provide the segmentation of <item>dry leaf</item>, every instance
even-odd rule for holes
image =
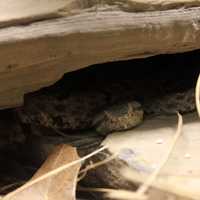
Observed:
[[[69,168],[53,176],[49,176],[49,177],[19,192],[16,191],[12,196],[8,198],[6,196],[2,199],[11,200],[75,200],[75,195],[77,179],[78,174],[80,167],[80,163],[77,163]],[[79,159],[76,149],[68,145],[63,144],[56,147],[54,151],[48,158],[42,166],[31,179],[30,182],[37,179],[45,174],[71,162]]]

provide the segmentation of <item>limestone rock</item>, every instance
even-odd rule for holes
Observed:
[[[63,74],[72,71],[95,64],[121,60],[125,60],[163,54],[191,51],[200,47],[200,27],[199,20],[200,6],[199,8],[200,1],[190,0],[160,1],[156,3],[154,1],[122,0],[118,1],[112,0],[93,0],[72,0],[68,1],[62,0],[57,1],[53,0],[43,0],[38,3],[31,0],[10,0],[3,3],[2,1],[0,8],[0,108],[14,107],[23,103],[23,98],[24,94],[37,90],[43,87],[51,85],[61,78]]]

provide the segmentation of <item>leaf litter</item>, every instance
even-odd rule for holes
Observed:
[[[48,158],[42,166],[36,173],[29,182],[28,182],[23,186],[12,192],[8,194],[1,199],[6,200],[28,200],[26,199],[35,200],[44,200],[42,199],[49,200],[55,200],[53,199],[62,200],[67,199],[71,200],[75,200],[75,196],[77,180],[79,170],[83,161],[91,157],[107,148],[108,147],[103,147],[87,155],[82,158],[79,157],[75,148],[65,144],[63,144],[56,147],[53,152]]]
[[[89,191],[104,193],[107,195],[105,196],[112,199],[129,200],[127,199],[136,200],[148,199],[151,200],[160,199],[164,200],[175,199],[173,200],[179,199],[183,200],[188,199],[192,199],[196,200],[200,199],[199,189],[200,179],[197,177],[188,177],[169,175],[164,177],[160,177],[160,173],[163,168],[169,160],[172,153],[177,144],[177,142],[180,137],[183,130],[183,120],[182,116],[178,112],[178,123],[176,132],[168,147],[166,155],[156,166],[156,168],[151,175],[144,174],[139,174],[135,172],[129,167],[128,167],[122,171],[122,176],[123,176],[135,183],[142,183],[136,191],[132,191],[116,189],[104,188],[82,188],[82,190]],[[199,75],[196,86],[195,93],[196,109],[200,118],[200,75]],[[184,158],[191,159],[191,154],[187,153],[182,155]]]
[[[28,199],[32,200],[47,199],[51,200],[56,199],[60,200],[67,199],[75,200],[76,185],[78,180],[78,176],[81,165],[83,161],[93,156],[106,149],[107,147],[105,146],[80,159],[75,148],[67,145],[59,145],[54,151],[48,158],[42,166],[31,179],[23,186],[1,198],[1,199],[6,200],[19,200]],[[140,186],[137,191],[118,190],[106,188],[88,188],[88,191],[93,191],[106,193],[108,198],[123,199],[152,199],[151,194],[152,192],[155,198],[156,194],[158,198],[167,192],[171,194],[174,200],[177,196],[181,196],[192,199],[199,199],[199,196],[196,196],[194,192],[189,193],[179,190],[173,190],[173,188],[167,188],[166,184],[164,184],[164,181],[160,181],[159,174],[163,167],[167,162],[175,146],[177,141],[180,136],[182,131],[183,121],[182,117],[178,112],[178,124],[176,133],[173,138],[169,146],[165,157],[161,160],[156,168],[150,176],[143,179],[139,178],[138,174],[134,174],[130,169],[123,170],[123,175],[128,179],[134,182],[143,182]],[[197,111],[200,117],[200,75],[196,85],[195,95],[196,105]],[[97,167],[108,162],[114,158],[112,157],[104,161],[87,167],[80,172],[83,173],[87,173],[87,171]],[[176,177],[171,176],[170,178],[175,178],[172,180],[175,180],[174,184],[176,184]]]
[[[45,179],[38,181],[37,182],[38,178],[42,177],[52,171],[62,166],[67,165],[72,162],[79,159],[76,149],[70,146],[62,144],[56,147],[42,166],[36,173],[28,183],[23,186],[12,193],[7,195],[2,199],[8,200],[6,199],[15,200],[28,200],[26,199],[35,200],[40,200],[46,199],[51,200],[55,199],[62,200],[66,199],[73,200],[75,199],[75,191],[77,180],[78,173],[81,165],[79,162],[69,168],[62,171],[58,173],[53,176],[49,176]]]

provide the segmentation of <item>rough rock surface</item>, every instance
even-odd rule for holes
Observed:
[[[24,106],[16,110],[18,115],[23,123],[28,124],[33,124],[55,129],[61,131],[76,131],[92,129],[102,134],[106,134],[110,132],[129,129],[141,123],[143,119],[143,112],[145,118],[156,115],[163,115],[174,114],[178,111],[182,113],[187,113],[195,110],[194,88],[186,89],[182,91],[174,91],[166,94],[160,91],[157,87],[152,90],[144,88],[140,88],[142,94],[146,94],[141,99],[137,97],[137,89],[133,89],[139,86],[132,81],[121,81],[99,87],[95,87],[92,89],[86,88],[79,91],[63,91],[63,89],[59,90],[55,93],[50,92],[46,93],[36,93],[33,95],[29,95],[25,98],[25,102]],[[148,90],[149,94],[144,92]]]
[[[59,80],[65,73],[90,66],[96,64],[122,60],[127,60],[137,58],[142,58],[160,54],[165,54],[190,51],[200,48],[200,25],[198,19],[200,10],[199,6],[200,2],[196,0],[180,0],[174,1],[170,0],[154,1],[150,0],[146,1],[130,0],[100,0],[96,1],[80,0],[72,0],[68,1],[62,0],[57,1],[53,0],[41,0],[39,4],[32,0],[24,1],[20,1],[8,0],[10,1],[2,4],[0,10],[0,51],[0,108],[14,107],[23,104],[23,100],[24,94],[35,91],[43,87],[49,86]]]

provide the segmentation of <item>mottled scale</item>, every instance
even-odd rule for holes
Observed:
[[[143,108],[146,114],[149,115],[174,114],[177,112],[183,113],[187,113],[195,110],[195,91],[193,88],[182,92],[179,92],[171,94],[167,94],[159,98],[148,101],[150,100],[148,100],[143,104]]]
[[[135,101],[130,101],[132,102],[124,102],[120,104],[117,104],[112,106],[107,109],[105,109],[101,112],[94,118],[93,125],[94,126],[96,131],[102,134],[106,134],[115,131],[121,131],[130,129],[140,124],[143,120],[143,110],[140,103],[139,103]]]

